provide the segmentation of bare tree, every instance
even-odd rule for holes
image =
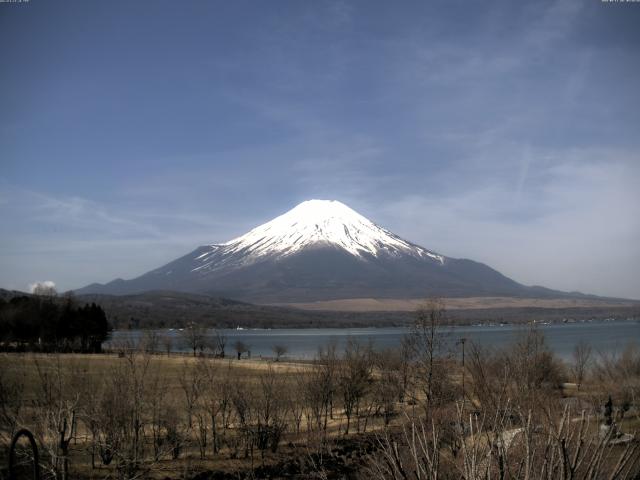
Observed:
[[[399,370],[398,371],[401,381],[401,388],[399,394],[399,402],[405,402],[406,397],[409,389],[411,381],[410,377],[411,371],[412,353],[413,349],[412,344],[413,343],[410,336],[404,336],[401,341]]]
[[[215,340],[215,356],[219,358],[225,358],[225,349],[227,342],[227,337],[219,330],[215,330],[214,338]]]
[[[244,449],[244,458],[251,457],[251,465],[253,468],[253,453],[255,445],[255,437],[252,430],[255,414],[255,398],[248,383],[244,380],[234,377],[231,392],[231,398],[233,407],[235,411],[238,428],[240,435],[240,441]]]
[[[191,322],[181,332],[183,341],[186,347],[192,350],[194,358],[196,356],[198,351],[202,351],[205,347],[206,330],[201,326]]]
[[[292,383],[289,387],[290,394],[287,395],[288,407],[290,413],[295,427],[295,433],[298,434],[301,432],[301,426],[303,417],[307,406],[305,401],[306,383],[306,378],[307,374],[304,372],[292,372]]]
[[[373,389],[374,399],[377,405],[377,409],[381,412],[384,420],[384,425],[387,426],[394,415],[395,415],[397,402],[403,397],[402,389],[404,388],[403,381],[403,358],[401,353],[395,350],[391,349],[375,353],[373,360],[376,370],[377,376],[377,380],[373,385]]]
[[[481,408],[493,411],[499,411],[502,398],[507,395],[513,376],[512,364],[505,355],[496,354],[472,342],[467,358],[467,367],[472,378],[471,387],[471,396],[475,398]]]
[[[150,356],[135,350],[127,350],[104,378],[104,392],[99,410],[99,416],[96,420],[98,424],[98,440],[99,452],[105,464],[109,464],[115,459],[117,472],[121,478],[132,478],[137,475],[144,459],[143,455],[145,442],[145,428],[149,419],[147,413],[149,406],[148,397]]]
[[[45,466],[51,476],[58,479],[65,480],[69,478],[69,447],[77,432],[77,416],[79,405],[79,395],[71,391],[69,384],[70,377],[60,361],[59,354],[56,354],[51,361],[34,360],[35,365],[38,376],[38,386],[40,390],[34,402],[33,408],[36,418],[36,431],[40,440],[40,445],[45,449],[47,462]]]
[[[209,437],[210,402],[207,397],[210,392],[218,386],[210,384],[214,377],[212,374],[213,369],[212,364],[208,359],[200,358],[197,363],[185,364],[185,371],[181,377],[180,382],[184,394],[187,416],[188,420],[187,425],[187,433],[194,432],[199,450],[201,459],[205,459]]]
[[[362,347],[356,339],[349,339],[345,349],[344,360],[340,362],[337,374],[337,380],[342,396],[344,412],[347,420],[344,434],[348,436],[352,417],[357,418],[357,429],[359,432],[359,417],[361,402],[366,394],[371,382],[371,349],[368,347]]]
[[[319,348],[317,357],[315,361],[313,370],[306,376],[305,395],[306,402],[309,407],[309,411],[306,417],[309,423],[309,431],[315,430],[322,431],[323,443],[326,441],[326,436],[328,421],[329,418],[333,418],[333,406],[337,388],[336,375],[338,366],[337,349],[337,345],[335,341],[330,341],[327,345]]]
[[[167,406],[167,385],[165,376],[158,374],[152,376],[149,382],[149,403],[150,423],[154,460],[157,462],[165,451],[166,443],[163,429],[164,413]]]
[[[180,421],[178,410],[173,406],[168,406],[163,410],[161,420],[162,426],[165,433],[164,443],[169,451],[173,460],[178,459],[185,445],[187,439],[188,433],[184,431]]]
[[[232,398],[232,373],[229,366],[221,369],[213,362],[206,363],[206,378],[202,398],[208,412],[211,429],[211,441],[213,453],[217,454],[225,437],[226,431],[229,427],[229,423]]]
[[[449,354],[448,347],[442,332],[442,327],[446,322],[446,311],[444,302],[440,299],[434,298],[426,301],[416,312],[416,321],[406,338],[407,348],[414,363],[415,373],[414,386],[422,390],[425,413],[431,416],[431,408],[441,404],[452,396],[453,389],[446,366],[446,361]]]
[[[317,447],[319,451],[325,448],[327,441],[327,430],[329,418],[332,418],[334,398],[337,394],[337,371],[338,367],[337,344],[332,340],[325,346],[319,348],[318,355],[309,370],[301,372],[297,379],[297,384],[301,412],[297,412],[301,422],[303,416],[306,422],[307,443]]]
[[[559,363],[554,357],[547,344],[543,333],[534,326],[521,331],[512,347],[504,353],[506,357],[501,361],[510,370],[511,380],[509,384],[511,397],[523,410],[539,411],[545,400],[551,396],[553,391],[558,391],[562,381],[561,367]]]
[[[272,347],[272,350],[275,356],[275,361],[279,361],[281,357],[285,355],[288,351],[288,349],[285,345],[277,344]]]
[[[153,330],[146,330],[143,334],[141,345],[146,353],[155,353],[158,351],[159,339],[157,332]]]
[[[17,429],[21,412],[23,408],[23,400],[25,388],[24,379],[14,376],[10,376],[4,369],[0,369],[0,443],[8,445]]]
[[[173,337],[167,333],[165,333],[162,337],[161,341],[165,351],[168,357],[169,356],[170,356],[173,346]]]
[[[261,453],[262,460],[264,461],[264,451],[269,448],[274,454],[278,447],[281,436],[286,428],[286,402],[282,394],[285,388],[283,377],[276,372],[269,366],[266,372],[263,372],[260,377],[259,388],[255,403],[256,423],[254,433],[257,437],[256,444]]]
[[[207,377],[207,371],[203,359],[194,364],[186,360],[183,364],[179,381],[180,387],[182,391],[184,399],[184,408],[187,418],[187,424],[189,431],[193,426],[193,418],[199,398],[202,395]]]
[[[240,360],[243,353],[247,352],[249,350],[249,346],[243,342],[239,340],[235,342],[234,347],[236,351],[237,355],[237,359]]]
[[[579,390],[585,378],[591,358],[592,352],[591,346],[584,341],[580,341],[575,347],[573,353],[573,361],[571,367],[571,371],[575,382]]]

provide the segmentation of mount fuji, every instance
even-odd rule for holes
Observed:
[[[280,216],[226,243],[202,246],[180,258],[131,280],[118,279],[106,284],[92,284],[75,292],[79,294],[131,294],[154,290],[170,290],[226,297],[258,303],[306,302],[358,298],[423,298],[427,296],[460,297],[482,296],[533,297],[565,297],[571,295],[539,287],[527,287],[512,280],[486,265],[471,260],[450,258],[407,241],[370,221],[339,201],[323,200],[307,200]]]

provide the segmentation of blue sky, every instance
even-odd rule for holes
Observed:
[[[405,238],[446,255],[481,260],[522,283],[640,299],[640,4],[587,1],[486,2],[268,1],[32,1],[0,4],[0,287],[26,290],[32,281],[53,280],[61,290],[118,277],[131,278],[190,251],[198,245],[226,241],[310,198],[336,198]]]

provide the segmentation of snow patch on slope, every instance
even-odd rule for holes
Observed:
[[[342,249],[357,257],[361,257],[366,254],[377,256],[383,253],[389,255],[410,255],[416,257],[427,257],[440,263],[444,263],[444,257],[405,241],[385,229],[378,226],[339,201],[321,200],[308,200],[282,215],[250,231],[246,234],[223,244],[210,246],[211,250],[197,257],[203,264],[192,271],[196,271],[210,267],[219,267],[240,256],[243,264],[250,263],[262,257],[280,257],[293,254],[305,248],[317,245],[332,245]],[[215,266],[206,260],[215,253],[223,255],[222,261],[218,258]]]

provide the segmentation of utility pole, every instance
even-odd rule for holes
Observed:
[[[462,385],[463,405],[463,409],[465,402],[466,398],[465,389],[465,344],[467,340],[465,337],[462,337],[457,343],[461,344],[462,348]]]

